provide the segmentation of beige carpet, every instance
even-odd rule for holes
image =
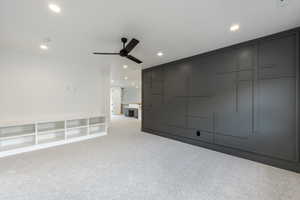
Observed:
[[[70,199],[85,200],[191,200],[300,200],[300,174],[295,173],[209,150],[160,137],[140,132],[140,123],[133,119],[124,119],[119,117],[113,120],[109,135],[96,139],[38,151],[0,159],[0,200],[66,200]]]

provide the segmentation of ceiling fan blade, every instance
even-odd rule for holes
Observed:
[[[119,53],[103,53],[97,52],[93,52],[93,54],[98,55],[119,55]]]
[[[138,40],[133,38],[126,46],[124,49],[127,53],[131,52],[139,42]]]
[[[139,64],[140,64],[143,62],[138,59],[130,55],[129,55],[125,57],[127,57],[127,58]]]

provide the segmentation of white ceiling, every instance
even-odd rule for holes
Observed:
[[[288,0],[287,6],[279,6],[279,0],[191,0],[187,1],[181,0],[133,0],[127,1],[117,0],[12,0],[0,0],[0,51],[20,51],[33,54],[40,53],[39,44],[47,37],[51,38],[50,48],[47,53],[58,58],[86,64],[112,66],[112,79],[118,79],[119,84],[128,84],[139,79],[133,74],[139,74],[141,68],[145,68],[226,46],[273,33],[300,26],[300,0]],[[123,35],[129,38],[135,37],[141,41],[132,54],[145,62],[140,66],[126,59],[113,56],[95,56],[90,53],[94,51],[119,51],[121,47],[120,39]],[[49,11],[48,2],[54,2],[61,6],[62,10],[61,14],[55,14]],[[234,23],[240,24],[241,29],[233,34],[228,28]],[[161,58],[155,54],[159,51],[163,51],[165,55]],[[125,70],[121,69],[123,64],[129,64],[129,69]],[[124,82],[123,77],[129,75],[130,80]]]

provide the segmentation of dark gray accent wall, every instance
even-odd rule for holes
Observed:
[[[258,161],[284,168],[300,172],[299,153],[299,119],[298,115],[299,109],[299,28],[291,30],[221,49],[184,59],[143,70],[142,75],[142,83],[143,87],[142,98],[143,107],[142,126],[143,131],[165,136],[171,138]]]

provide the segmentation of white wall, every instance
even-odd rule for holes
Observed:
[[[122,91],[120,87],[112,87],[111,90],[111,113],[115,115],[120,115],[121,113],[121,105]]]
[[[122,103],[125,104],[137,103],[141,103],[141,94],[140,90],[142,89],[138,88],[138,89],[134,87],[125,87],[123,90]]]
[[[55,118],[66,118],[76,115],[90,115],[105,114],[109,115],[109,104],[110,71],[108,67],[93,65],[86,65],[75,63],[40,55],[27,55],[19,53],[7,53],[5,54],[1,52],[0,59],[0,123],[5,123],[13,121],[28,121],[45,120]]]

